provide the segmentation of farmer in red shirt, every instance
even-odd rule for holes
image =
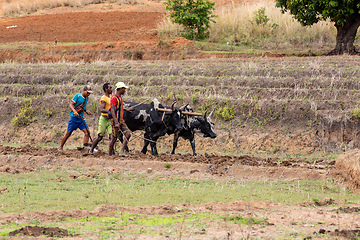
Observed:
[[[127,126],[123,120],[123,111],[130,111],[130,113],[133,109],[132,107],[128,109],[124,109],[123,106],[123,101],[121,96],[123,95],[128,87],[122,82],[118,82],[115,86],[116,86],[116,93],[112,96],[110,100],[111,106],[112,122],[113,136],[114,136],[111,140],[109,146],[109,155],[110,157],[113,153],[113,148],[120,131],[125,137],[122,148],[119,154],[121,156],[126,156],[125,151],[124,151],[126,147],[131,136],[131,133]]]

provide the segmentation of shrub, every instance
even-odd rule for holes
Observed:
[[[165,2],[166,6],[166,10],[170,11],[170,17],[173,23],[176,23],[184,27],[185,31],[182,35],[184,37],[191,40],[201,40],[209,36],[208,28],[209,29],[210,22],[216,22],[210,18],[215,17],[213,13],[215,3],[208,0],[169,0]]]
[[[35,115],[35,112],[32,107],[32,101],[30,100],[26,100],[25,99],[23,108],[20,109],[20,113],[11,120],[11,121],[13,124],[14,128],[17,128],[26,126],[33,122],[37,121],[37,117],[33,116]]]
[[[215,116],[218,118],[222,119],[226,121],[233,119],[235,116],[235,105],[234,105],[231,107],[230,107],[227,105],[226,105],[223,107],[218,108],[215,112]]]
[[[192,103],[193,103],[195,104],[199,102],[200,93],[198,92],[192,95]]]
[[[358,107],[352,111],[352,115],[357,118],[360,118],[360,107]]]
[[[258,25],[266,25],[269,21],[270,20],[266,14],[265,13],[265,7],[260,7],[259,9],[253,12],[254,15],[252,23],[256,23]]]

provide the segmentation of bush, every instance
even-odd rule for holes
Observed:
[[[358,107],[352,111],[352,115],[357,118],[360,118],[360,107]]]
[[[20,113],[11,120],[11,121],[13,124],[14,128],[17,128],[26,126],[33,122],[37,121],[37,117],[33,116],[35,115],[35,112],[32,107],[32,101],[30,100],[26,100],[25,99],[23,108],[20,109]]]
[[[216,21],[209,19],[216,16],[213,13],[215,3],[208,0],[169,0],[165,3],[166,5],[166,10],[170,11],[170,17],[173,23],[176,23],[184,27],[185,31],[182,35],[184,37],[191,40],[201,40],[209,36],[209,30],[208,32],[210,22],[214,22]]]
[[[234,105],[231,107],[230,107],[227,105],[226,105],[223,107],[218,108],[215,112],[215,116],[218,118],[220,118],[226,121],[233,119],[235,116],[235,105]]]

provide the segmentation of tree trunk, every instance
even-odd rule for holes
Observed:
[[[341,25],[339,24],[335,24],[335,26],[337,30],[336,45],[335,49],[330,52],[329,55],[337,55],[346,53],[348,54],[352,54],[352,55],[357,53],[355,49],[354,43],[358,27],[360,26],[360,18],[352,19],[349,18],[346,23]]]

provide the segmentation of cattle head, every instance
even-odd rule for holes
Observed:
[[[180,130],[182,129],[181,118],[182,117],[181,110],[179,108],[175,108],[176,101],[172,102],[171,111],[165,113],[170,117],[168,118],[169,124],[169,128],[175,128],[169,130]]]
[[[162,120],[164,123],[169,132],[173,132],[177,130],[181,130],[182,129],[181,118],[182,116],[181,111],[180,109],[175,107],[175,105],[176,101],[174,101],[171,106],[172,107],[163,107],[160,103],[158,111],[163,112],[162,119]]]
[[[207,113],[208,112],[205,112],[203,118],[197,118],[197,119],[200,123],[199,132],[196,132],[196,134],[202,137],[205,137],[216,138],[217,135],[216,134],[213,130],[214,123],[211,120],[211,115],[213,114],[213,110],[209,116],[210,117],[206,117]]]

